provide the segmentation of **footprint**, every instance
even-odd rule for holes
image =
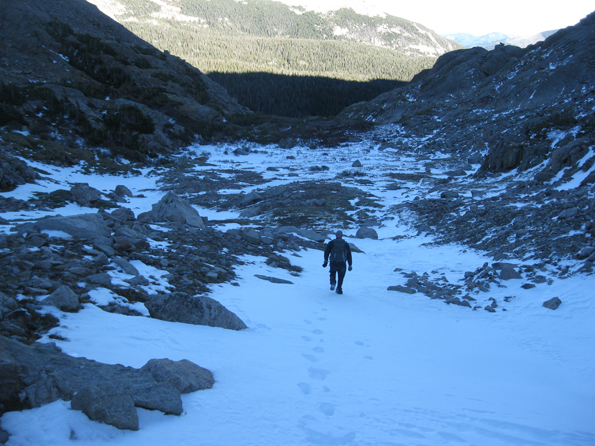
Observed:
[[[322,353],[324,352],[324,348],[322,347],[316,347],[312,349],[314,350],[313,351],[317,352],[318,353]]]
[[[310,361],[313,362],[318,362],[318,358],[313,355],[306,354],[303,354],[301,355]]]
[[[335,405],[330,403],[321,403],[319,407],[319,410],[324,414],[328,416],[330,416],[334,415],[335,411]]]
[[[311,338],[307,336],[302,336],[302,339],[308,342],[311,341]]]
[[[366,344],[362,341],[355,341],[355,344],[360,346],[364,346]]]
[[[324,333],[323,331],[319,329],[316,329],[311,332],[314,334],[315,334],[319,335]]]
[[[324,380],[326,379],[326,377],[329,373],[329,371],[323,369],[315,368],[309,368],[308,371],[309,377],[313,379]]]
[[[301,382],[303,383],[299,383],[298,386],[302,392],[306,395],[308,395],[311,391],[311,387],[309,384],[305,383]]]

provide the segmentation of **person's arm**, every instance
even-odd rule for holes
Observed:
[[[327,245],[325,249],[324,256],[324,263],[327,263],[328,261],[329,256],[332,250],[333,241],[330,241]]]
[[[352,254],[351,249],[349,243],[346,244],[347,252],[347,260],[350,270],[352,267]]]

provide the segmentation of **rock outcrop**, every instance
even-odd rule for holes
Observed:
[[[109,365],[82,358],[75,358],[63,353],[53,344],[35,344],[28,346],[0,335],[0,401],[6,410],[34,408],[60,399],[70,401],[73,409],[83,411],[90,419],[106,423],[122,429],[138,430],[136,407],[161,411],[167,414],[180,415],[183,410],[180,394],[212,387],[214,381],[211,373],[189,361],[150,360],[141,370],[119,365]]]

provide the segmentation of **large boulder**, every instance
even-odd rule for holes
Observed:
[[[361,227],[356,233],[356,237],[360,239],[368,239],[366,238],[378,240],[378,235],[376,231],[372,228],[368,227]]]
[[[74,201],[78,204],[82,206],[90,207],[97,203],[101,199],[102,193],[97,189],[89,186],[88,183],[77,183],[71,187],[70,191],[73,197]]]
[[[8,410],[39,407],[60,399],[72,402],[72,409],[81,410],[91,418],[124,429],[139,429],[135,407],[161,411],[165,413],[178,415],[182,413],[181,391],[188,392],[208,387],[213,378],[210,372],[186,360],[176,362],[165,360],[149,361],[143,369],[136,369],[118,364],[112,365],[104,364],[84,358],[75,358],[63,353],[53,344],[34,344],[29,346],[0,335],[0,403]]]
[[[195,391],[209,389],[213,387],[215,381],[213,375],[210,371],[199,366],[187,360],[175,361],[167,359],[152,359],[140,369],[150,373],[155,381],[161,383],[168,383],[178,390],[182,394],[189,393]]]
[[[179,225],[187,225],[203,229],[205,225],[197,210],[190,205],[187,201],[180,198],[174,193],[170,191],[157,203],[152,206],[152,211],[139,215],[139,219],[157,222],[170,222]]]
[[[34,183],[39,176],[34,169],[29,166],[23,161],[0,152],[0,192],[13,191],[17,186],[28,183]]]
[[[19,228],[20,233],[49,230],[62,231],[74,237],[90,240],[94,240],[103,237],[109,237],[111,232],[107,222],[99,212],[92,214],[83,214],[64,217],[60,216],[41,219],[35,222],[23,224]]]
[[[139,430],[139,420],[132,396],[128,390],[122,389],[107,385],[90,385],[78,391],[74,396],[71,402],[71,408],[74,410],[80,410],[84,413],[92,420],[112,425],[120,429]]]
[[[235,330],[241,330],[247,328],[245,324],[241,319],[218,302],[206,296],[197,296],[193,297],[186,293],[180,292],[176,292],[168,295],[160,295],[152,296],[149,301],[145,303],[146,308],[148,309],[151,317],[162,320],[174,322],[180,322],[197,325],[203,325],[223,328]]]
[[[80,303],[78,297],[68,286],[62,285],[47,297],[41,301],[41,305],[49,305],[54,306],[62,310],[67,311],[76,311]]]

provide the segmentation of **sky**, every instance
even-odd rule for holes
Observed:
[[[545,2],[541,0],[500,0],[496,2],[480,2],[476,0],[453,0],[446,2],[441,0],[411,1],[377,0],[280,0],[286,3],[300,4],[313,9],[327,8],[332,9],[347,6],[357,9],[379,10],[409,20],[420,23],[441,34],[466,33],[480,36],[494,32],[501,32],[510,36],[528,36],[573,25],[595,10],[595,3],[591,0],[573,0],[562,2]]]

